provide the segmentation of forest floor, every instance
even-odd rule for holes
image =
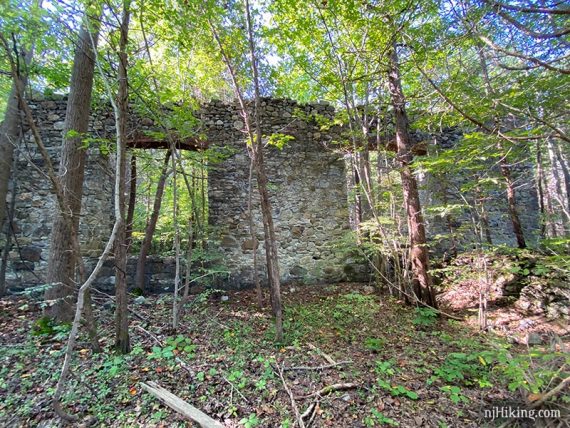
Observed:
[[[222,295],[202,293],[191,297],[176,335],[170,328],[172,298],[166,295],[146,297],[131,305],[131,353],[123,357],[112,352],[113,324],[113,307],[100,296],[94,295],[103,353],[93,354],[85,337],[81,336],[64,402],[67,411],[74,414],[93,415],[96,426],[129,427],[165,427],[188,426],[179,416],[141,388],[141,382],[154,381],[228,427],[298,427],[289,389],[300,414],[306,414],[305,427],[362,427],[385,426],[418,427],[477,427],[492,423],[483,417],[485,408],[505,402],[523,403],[519,390],[524,384],[531,390],[525,366],[532,359],[527,348],[481,334],[466,322],[434,317],[432,313],[404,306],[391,298],[371,293],[371,288],[356,283],[318,286],[286,287],[284,293],[286,342],[276,345],[269,309],[258,310],[254,291],[227,292]],[[61,426],[51,407],[50,398],[59,375],[68,328],[37,325],[36,321],[41,315],[41,308],[28,299],[12,297],[0,300],[0,427]],[[33,325],[45,334],[32,335]],[[562,356],[554,352],[548,362]]]

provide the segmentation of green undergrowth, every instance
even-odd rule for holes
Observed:
[[[295,419],[277,368],[327,365],[323,355],[346,364],[328,369],[284,372],[285,379],[298,398],[308,395],[325,386],[340,383],[357,384],[356,389],[326,393],[320,401],[319,416],[327,426],[408,426],[427,414],[441,426],[477,426],[478,422],[469,418],[469,409],[479,406],[490,393],[513,399],[545,392],[568,374],[569,356],[561,351],[544,348],[519,349],[491,335],[481,336],[458,322],[442,320],[426,309],[407,308],[375,295],[334,288],[315,298],[285,302],[285,343],[274,343],[271,317],[254,307],[232,302],[214,307],[209,299],[199,299],[188,309],[181,330],[171,335],[159,320],[167,320],[172,301],[164,296],[153,301],[146,330],[153,331],[160,343],[132,328],[132,353],[122,356],[112,352],[111,322],[102,324],[103,352],[94,355],[81,335],[63,402],[68,412],[94,415],[100,426],[184,426],[182,421],[141,388],[140,382],[154,380],[217,419],[245,427],[292,427]],[[62,363],[65,327],[50,324],[40,336],[37,329],[45,324],[28,322],[18,330],[28,329],[26,341],[0,348],[0,425],[10,417],[17,417],[20,423],[52,418],[50,402]],[[312,400],[297,398],[300,411],[305,410]]]

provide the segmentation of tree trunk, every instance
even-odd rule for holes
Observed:
[[[231,61],[225,50],[218,32],[210,19],[206,17],[213,36],[220,50],[221,55],[230,75],[240,107],[249,141],[252,149],[252,158],[256,171],[264,231],[266,258],[272,310],[275,319],[276,341],[281,342],[283,338],[282,305],[281,300],[277,245],[273,221],[271,205],[267,188],[268,181],[263,158],[261,120],[261,100],[259,88],[259,80],[249,2],[245,0],[245,9],[249,50],[255,95],[255,130],[252,129],[248,107],[245,103],[238,77]]]
[[[490,228],[489,220],[487,212],[485,205],[485,199],[479,186],[477,185],[475,188],[475,207],[479,206],[479,211],[477,212],[481,225],[481,229],[485,237],[485,239],[488,245],[492,246],[493,244]],[[481,235],[481,242],[483,237]]]
[[[248,219],[250,238],[252,242],[253,277],[256,293],[256,297],[259,309],[263,309],[263,293],[258,273],[257,252],[258,243],[253,214],[252,200],[253,198],[253,184],[252,186],[254,165],[253,159],[251,159],[250,164],[248,179]]]
[[[73,254],[73,238],[78,234],[86,157],[86,151],[82,146],[82,141],[88,128],[95,61],[91,36],[96,44],[98,36],[97,32],[90,34],[84,23],[81,28],[75,54],[65,121],[59,171],[59,179],[64,192],[64,199],[69,210],[70,222],[66,221],[60,210],[56,212],[52,231],[47,276],[47,282],[54,285],[45,292],[45,299],[55,301],[46,310],[46,314],[60,321],[71,321],[73,317],[75,296],[77,289],[76,277],[77,259],[82,254]]]
[[[2,257],[0,271],[0,297],[3,297],[6,293],[6,274],[9,255],[12,242],[12,237],[14,233],[14,222],[13,224],[16,202],[17,174],[16,169],[12,175],[11,194],[9,208],[6,221],[6,239],[2,253]]]
[[[253,30],[250,11],[249,1],[246,0],[246,19],[248,35],[248,41],[250,53],[254,87],[255,99],[255,141],[252,141],[252,149],[254,164],[256,168],[256,173],[264,230],[266,256],[271,299],[272,311],[275,318],[276,340],[279,342],[283,341],[282,306],[280,287],[280,278],[278,262],[278,255],[277,242],[273,220],[272,209],[267,188],[268,180],[266,173],[263,154],[261,119],[261,97],[259,87],[259,79],[255,52]]]
[[[138,258],[136,271],[135,286],[144,293],[146,284],[145,277],[145,267],[146,259],[150,250],[154,233],[159,215],[166,181],[168,174],[169,161],[171,152],[167,151],[164,159],[160,177],[158,182],[153,205],[152,213],[146,226],[145,233]]]
[[[526,248],[526,244],[522,227],[518,213],[516,203],[516,199],[514,186],[509,165],[504,154],[505,153],[500,142],[497,145],[502,157],[499,163],[502,176],[505,180],[507,193],[508,210],[518,247],[522,249]]]
[[[20,135],[21,127],[19,103],[16,89],[12,88],[7,104],[4,120],[0,128],[0,232],[4,230],[7,211],[7,200],[8,190],[13,161],[14,150]],[[22,74],[20,78],[22,88],[26,85],[26,77]],[[6,234],[10,230],[6,227]]]
[[[536,176],[535,176],[539,207],[540,217],[540,237],[545,239],[546,235],[546,230],[547,220],[545,205],[545,201],[543,183],[542,151],[541,150],[540,142],[538,139],[536,142],[536,169]]]
[[[2,265],[0,275],[0,297],[5,293],[5,275],[12,230],[11,225],[11,220],[6,221],[8,216],[13,216],[12,212],[8,213],[7,209],[8,205],[7,198],[9,184],[14,158],[14,150],[21,135],[21,124],[20,109],[17,89],[14,82],[7,102],[5,116],[0,128],[0,233],[5,232],[6,236],[6,246],[2,261]],[[20,86],[23,90],[27,83],[27,70],[31,62],[33,54],[33,46],[25,53],[23,58],[24,70],[19,70],[19,76]],[[16,191],[15,185],[13,186],[12,192]],[[14,199],[14,193],[11,198]]]
[[[507,152],[504,148],[502,142],[501,137],[498,137],[496,146],[500,156],[499,164],[501,173],[505,181],[507,194],[508,211],[509,215],[517,242],[519,248],[526,248],[526,244],[522,227],[518,213],[516,202],[515,190],[512,178],[511,171],[507,158]],[[487,65],[487,61],[484,54],[483,49],[479,45],[478,54],[485,84],[485,90],[486,96],[492,98],[493,110],[497,112],[498,106],[498,97],[491,83]],[[495,113],[493,119],[496,133],[501,130],[501,122]]]
[[[128,91],[127,68],[128,64],[127,51],[128,35],[130,15],[130,0],[124,0],[122,20],[120,28],[119,55],[118,86],[116,119],[117,123],[117,140],[118,144],[117,151],[119,158],[117,174],[118,196],[118,222],[119,226],[115,246],[115,257],[116,275],[115,287],[116,299],[115,322],[115,349],[119,352],[125,354],[130,352],[128,325],[128,302],[126,276],[127,262],[125,207],[124,197],[126,184],[126,146],[128,103]]]
[[[570,173],[567,162],[562,153],[558,144],[554,143],[554,151],[562,172],[563,179],[565,190],[565,195],[561,194],[560,196],[562,200],[566,199],[566,208],[570,213]]]
[[[401,84],[397,51],[396,43],[394,42],[391,49],[388,76],[388,84],[395,116],[396,130],[397,155],[400,166],[400,171],[407,214],[410,243],[410,261],[412,265],[414,292],[419,302],[435,307],[436,301],[429,272],[429,259],[425,228],[423,220],[417,182],[410,165],[412,161],[411,144],[409,132],[409,124],[405,106],[406,101]]]
[[[126,224],[126,239],[127,253],[131,245],[135,207],[136,206],[137,186],[137,162],[136,155],[132,152],[130,163],[129,192],[129,198],[127,215]]]

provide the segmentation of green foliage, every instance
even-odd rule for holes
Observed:
[[[376,361],[375,371],[378,375],[377,384],[380,388],[386,391],[395,397],[402,396],[412,400],[416,400],[420,397],[417,393],[408,389],[402,385],[390,382],[389,379],[397,373],[397,369],[393,367],[393,360],[388,361]]]
[[[428,381],[430,384],[440,379],[446,383],[461,385],[472,385],[477,382],[480,386],[490,386],[489,377],[489,372],[488,367],[480,352],[462,353],[464,352],[455,352],[447,355],[443,364],[434,370],[434,374]]]
[[[242,369],[238,368],[237,368],[230,370],[227,376],[228,381],[235,385],[238,389],[242,389],[246,387],[247,386],[249,382],[245,373]]]
[[[257,427],[261,423],[259,419],[255,413],[251,413],[247,418],[243,418],[238,422],[241,424],[246,428],[252,428]]]
[[[370,412],[371,414],[368,416],[366,416],[363,422],[366,427],[374,427],[378,425],[382,425],[399,426],[398,422],[386,416],[381,412],[376,409],[371,409]]]
[[[457,386],[454,385],[452,386],[447,385],[439,388],[441,390],[447,394],[448,394],[450,399],[454,404],[458,404],[462,402],[464,403],[468,403],[469,399],[461,393],[461,388]]]
[[[419,395],[415,392],[408,389],[402,385],[397,384],[393,384],[383,379],[377,379],[377,383],[380,387],[385,390],[391,395],[395,397],[402,396],[407,398],[411,400],[419,400]]]
[[[38,319],[33,323],[31,331],[32,336],[41,336],[52,337],[57,340],[63,339],[71,329],[71,323],[63,323],[59,324],[55,322],[52,318],[45,316]]]
[[[365,339],[364,346],[365,344],[366,349],[376,352],[378,352],[383,349],[385,342],[385,340],[380,338],[372,338],[370,337]]]
[[[274,133],[267,137],[267,144],[271,146],[273,146],[281,150],[291,141],[292,141],[296,138],[293,136],[280,133]]]
[[[196,346],[190,339],[181,335],[168,338],[164,347],[156,346],[152,346],[152,352],[146,357],[150,360],[159,359],[173,359],[178,354],[182,354],[186,358],[194,358],[195,354]]]
[[[415,310],[415,317],[412,321],[414,325],[418,326],[429,327],[435,324],[437,320],[438,313],[435,309],[428,307],[416,307]]]
[[[110,358],[103,363],[103,372],[102,376],[110,378],[114,377],[122,371],[126,370],[125,359],[121,356],[116,356]]]
[[[387,361],[376,361],[375,372],[379,375],[394,376],[392,375],[396,374],[396,370],[393,366],[394,363],[392,359]]]

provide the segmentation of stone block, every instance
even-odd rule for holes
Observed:
[[[41,258],[42,253],[42,249],[40,247],[32,245],[26,245],[28,246],[23,246],[20,251],[20,257],[25,261],[35,262],[39,262]]]

